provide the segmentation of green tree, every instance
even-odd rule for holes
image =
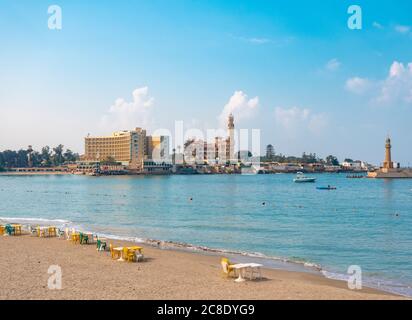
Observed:
[[[16,159],[15,164],[16,162],[16,167],[24,168],[28,166],[28,164],[27,151],[22,149],[18,151],[16,155]]]
[[[64,162],[73,162],[77,160],[78,158],[78,154],[74,153],[69,149],[68,148],[64,154],[63,153]]]
[[[64,160],[63,154],[64,146],[61,144],[60,143],[57,147],[53,148],[53,152],[54,152],[52,159],[53,164],[57,166],[63,164]]]
[[[335,166],[339,165],[339,161],[338,161],[337,157],[333,156],[334,155],[330,155],[326,157],[326,163],[329,165],[335,165]]]
[[[103,164],[109,165],[113,164],[117,164],[117,163],[114,157],[112,156],[108,156],[107,158],[100,162]]]
[[[48,167],[52,165],[51,156],[50,147],[48,146],[46,146],[42,148],[41,155],[41,164],[42,166],[46,166]]]

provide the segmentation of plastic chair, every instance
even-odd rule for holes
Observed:
[[[102,241],[99,239],[97,239],[97,250],[100,251],[105,251],[106,249],[107,243],[103,241]]]
[[[14,235],[21,235],[22,233],[22,226],[20,225],[15,225],[13,226],[14,230]]]
[[[56,231],[56,227],[50,226],[52,227],[48,227],[48,233],[50,237],[55,237],[57,236]]]
[[[37,236],[37,229],[31,226],[29,226],[29,232],[31,236]]]
[[[135,251],[135,261],[138,262],[144,261],[144,255],[139,251]]]
[[[119,259],[119,254],[121,254],[117,251],[113,250],[113,246],[110,242],[109,247],[109,248],[111,256],[112,259],[115,260]]]
[[[125,260],[129,262],[133,262],[135,258],[135,250],[131,250],[130,248],[124,247],[123,250],[123,257]]]
[[[71,235],[71,241],[74,243],[72,244],[76,244],[79,240],[80,242],[80,238],[79,234],[73,233]]]
[[[222,258],[221,261],[221,263],[224,275],[226,275],[228,278],[232,272],[235,277],[236,275],[236,268],[235,270],[232,266],[233,264],[226,258]]]
[[[89,239],[88,235],[82,234],[84,233],[79,233],[80,240],[80,244],[88,244]]]
[[[9,224],[8,223],[5,227],[5,229],[6,233],[10,236],[16,233],[15,232],[14,226],[13,228],[10,224]]]

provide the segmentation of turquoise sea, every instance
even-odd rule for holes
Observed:
[[[239,258],[249,254],[249,260],[258,259],[268,266],[291,268],[300,264],[304,268],[312,264],[320,267],[326,277],[345,279],[349,265],[361,266],[364,285],[412,296],[412,180],[388,180],[348,179],[342,174],[318,174],[316,184],[293,184],[294,175],[280,174],[274,175],[125,176],[109,177],[67,176],[0,176],[0,220],[15,220],[30,223],[50,223],[81,228],[107,235],[130,239],[156,239],[242,253]],[[316,186],[336,185],[337,191],[319,191]]]

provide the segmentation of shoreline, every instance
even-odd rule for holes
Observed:
[[[82,174],[74,173],[66,171],[45,171],[27,172],[5,171],[0,172],[0,176],[41,176],[64,175],[82,176],[99,177],[108,177],[131,176],[197,176],[220,175],[274,175],[285,174],[294,175],[299,171],[278,172],[256,173],[244,173],[240,172],[236,173],[169,173],[165,174],[151,173],[137,173],[115,174],[100,174],[95,176],[91,176],[87,174]],[[365,176],[362,178],[368,178],[365,171],[349,171],[331,172],[325,171],[319,172],[303,171],[306,174],[361,174]]]
[[[0,291],[0,299],[173,299],[227,299],[231,300],[244,299],[317,299],[321,300],[336,299],[408,299],[405,297],[365,287],[361,290],[349,290],[346,282],[327,278],[315,273],[262,268],[263,279],[241,283],[234,282],[234,278],[223,278],[219,259],[225,255],[169,248],[159,248],[146,244],[142,244],[146,260],[142,263],[123,263],[112,260],[108,252],[97,252],[95,245],[78,245],[66,240],[55,238],[40,238],[23,235],[23,236],[0,237],[0,274],[4,285]],[[57,291],[47,289],[47,270],[50,265],[60,265],[63,273],[63,289]],[[135,242],[110,239],[114,246],[135,244]],[[117,285],[126,279],[135,279],[136,281],[127,282],[125,286]],[[249,262],[253,262],[253,257],[248,257]]]
[[[46,171],[42,172],[0,172],[0,176],[41,176],[60,175],[74,175],[70,172],[49,172]]]
[[[23,230],[27,230],[28,226],[47,225],[55,225],[62,230],[67,227],[76,229],[82,232],[91,232],[107,239],[114,243],[123,243],[132,244],[163,251],[177,252],[214,257],[226,257],[232,260],[236,263],[247,263],[253,262],[262,264],[266,270],[311,275],[327,281],[337,282],[343,284],[347,289],[347,280],[349,276],[345,273],[333,272],[322,268],[322,266],[312,261],[296,260],[286,257],[272,256],[268,256],[258,252],[251,252],[228,249],[211,248],[206,246],[189,244],[189,243],[148,238],[142,238],[131,236],[121,236],[107,233],[97,232],[91,228],[85,228],[70,221],[58,219],[54,220],[39,218],[24,218],[0,217],[0,224],[11,223],[18,223],[23,225]],[[387,295],[391,295],[408,299],[411,299],[411,296],[400,291],[390,290],[390,288],[396,288],[399,284],[385,284],[385,281],[371,282],[363,278],[363,290],[372,290]]]

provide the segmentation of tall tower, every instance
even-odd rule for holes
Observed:
[[[235,128],[234,123],[234,117],[232,113],[231,112],[228,118],[228,134],[226,152],[226,159],[227,161],[231,161],[233,159],[234,155],[234,142],[235,144],[234,133]]]
[[[393,169],[393,163],[391,159],[391,140],[389,137],[386,139],[385,150],[385,160],[383,164],[383,167],[386,169]]]

